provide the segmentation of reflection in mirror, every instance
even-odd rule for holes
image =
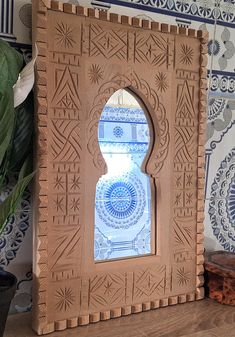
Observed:
[[[95,261],[151,254],[151,197],[150,178],[140,170],[149,146],[149,129],[145,114],[135,97],[129,92],[123,89],[115,92],[111,97],[105,106],[101,115],[98,132],[99,145],[108,169],[107,174],[101,177],[98,182],[96,188],[95,217],[95,232],[94,251]]]

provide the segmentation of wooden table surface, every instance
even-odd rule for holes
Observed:
[[[81,327],[70,329],[61,332],[57,332],[47,335],[51,337],[143,337],[235,337],[235,311],[234,307],[222,305],[210,299],[206,299],[201,301],[186,303],[132,315],[103,322],[96,323]],[[9,316],[4,337],[36,337],[35,333],[31,329],[30,324],[31,316],[30,312]]]

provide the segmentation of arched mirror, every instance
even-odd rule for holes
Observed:
[[[99,122],[98,133],[99,146],[107,166],[107,173],[99,179],[96,188],[95,215],[95,229],[94,252],[95,261],[98,261],[151,254],[154,248],[152,239],[154,234],[152,228],[152,201],[154,197],[151,188],[150,177],[143,172],[142,165],[148,151],[150,140],[149,126],[143,109],[133,94],[129,91],[122,89],[115,92],[110,98],[104,108]]]

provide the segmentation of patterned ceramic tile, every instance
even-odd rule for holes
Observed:
[[[235,111],[235,101],[224,98],[218,99],[210,98],[209,103],[209,111],[207,128],[208,138],[206,145],[206,196],[205,221],[206,249],[223,249],[235,252],[235,150],[234,145]]]
[[[230,99],[235,99],[235,73],[233,72],[225,72],[216,70],[212,70],[211,83],[210,87],[211,91],[210,92],[210,96],[216,98],[224,97]]]
[[[215,5],[215,0],[201,0],[197,1],[191,0],[159,0],[155,1],[143,0],[110,0],[108,1],[103,1],[104,3],[107,2],[112,4],[121,6],[125,6],[129,8],[134,8],[142,11],[157,12],[164,15],[181,18],[194,21],[195,20],[209,23],[213,23],[216,17],[221,17],[221,11],[219,7]]]
[[[0,236],[0,267],[5,267],[9,265],[11,261],[15,259],[17,253],[24,239],[26,233],[30,225],[30,193],[26,192],[22,201],[21,202],[20,206],[15,214],[9,220],[3,232]],[[12,189],[12,181],[9,181],[8,185],[4,189],[0,196],[0,202],[5,199]]]
[[[209,55],[213,55],[214,60],[213,67],[214,70],[217,70],[229,72],[234,72],[235,67],[234,62],[235,64],[235,39],[234,41],[235,28],[230,28],[223,26],[218,25],[216,28],[215,38],[213,41],[213,36],[210,36],[208,47],[208,51]]]

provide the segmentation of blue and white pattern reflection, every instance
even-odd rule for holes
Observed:
[[[141,171],[141,166],[148,150],[149,142],[149,129],[144,112],[140,107],[137,101],[129,94],[125,92],[125,99],[131,98],[133,106],[117,103],[119,104],[106,105],[102,113],[99,125],[99,142],[100,148],[108,168],[108,173],[100,178],[96,188],[95,223],[95,238],[94,255],[96,261],[109,259],[151,254],[151,197],[150,180],[148,176]]]

